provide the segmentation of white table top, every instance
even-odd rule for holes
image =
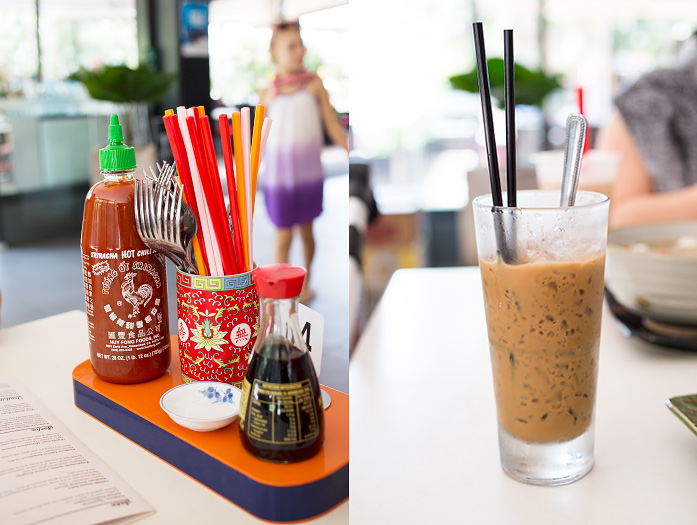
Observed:
[[[394,275],[353,354],[350,369],[350,474],[351,522],[358,524],[386,523],[403,524],[439,523],[516,524],[684,524],[697,522],[697,437],[665,407],[666,398],[697,392],[697,354],[666,349],[625,337],[606,307],[603,318],[596,417],[595,467],[584,479],[562,487],[539,487],[516,482],[503,473],[499,461],[495,404],[479,271],[473,268],[401,270]]]
[[[89,357],[86,318],[84,312],[73,311],[6,329],[0,330],[0,375],[21,381],[48,406],[50,410],[115,471],[122,477],[156,509],[156,513],[138,523],[222,523],[249,524],[268,523],[254,517],[217,494],[76,408],[73,401],[72,369]],[[320,525],[348,524],[348,503],[344,502],[330,512],[311,522]]]

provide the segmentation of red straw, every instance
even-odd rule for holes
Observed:
[[[585,117],[584,106],[584,91],[582,86],[578,86],[576,92],[577,90],[577,100],[579,109],[579,113]],[[583,154],[587,153],[590,149],[590,126],[587,125]]]
[[[213,191],[215,201],[214,203],[222,216],[223,224],[223,236],[227,258],[233,268],[233,274],[240,273],[241,269],[238,266],[235,256],[232,239],[226,213],[220,178],[210,125],[208,117],[205,115],[198,118],[201,135],[203,139],[204,151],[208,167],[208,173],[211,187]]]
[[[228,189],[228,193],[230,205],[230,214],[233,227],[234,243],[237,266],[241,269],[245,268],[244,267],[243,244],[241,234],[241,230],[237,200],[237,193],[235,179],[233,154],[229,121],[227,115],[221,114],[219,117],[220,130]]]
[[[232,266],[225,249],[224,232],[224,215],[221,216],[220,210],[215,204],[214,194],[211,185],[210,177],[207,172],[207,168],[201,138],[197,133],[196,127],[195,118],[191,116],[186,116],[186,122],[194,152],[195,160],[200,176],[203,190],[205,197],[205,202],[200,204],[207,207],[210,213],[213,228],[217,243],[216,250],[223,267],[223,271],[225,275],[230,275],[234,274]]]
[[[184,189],[184,193],[188,204],[194,213],[198,224],[200,225],[201,221],[193,187],[192,177],[189,168],[188,158],[179,126],[177,116],[173,114],[162,117],[169,141],[175,160],[178,173]],[[210,272],[205,254],[204,236],[199,227],[196,236],[200,245],[203,257],[203,263],[206,268],[206,274]]]

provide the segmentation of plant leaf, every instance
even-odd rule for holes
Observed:
[[[541,70],[531,70],[515,62],[514,66],[515,84],[515,97],[516,105],[523,104],[541,107],[546,97],[552,92],[560,88],[559,75],[548,75]],[[502,58],[492,58],[487,60],[491,94],[500,108],[504,108],[504,64]],[[476,68],[466,73],[449,77],[451,87],[473,93],[479,93],[477,72]]]
[[[135,69],[131,69],[124,65],[104,66],[94,71],[89,71],[82,67],[67,78],[83,83],[92,97],[96,99],[117,102],[157,102],[163,99],[166,95],[177,75],[160,73],[148,67],[142,65]]]

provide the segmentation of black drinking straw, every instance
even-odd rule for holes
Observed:
[[[504,92],[506,119],[506,128],[507,166],[506,170],[507,178],[507,202],[509,207],[517,207],[516,199],[516,145],[515,106],[515,85],[514,66],[513,29],[504,30]]]
[[[503,206],[499,169],[494,131],[489,79],[485,48],[483,26],[481,22],[473,22],[474,39],[477,63],[477,67],[479,88],[482,107],[486,146],[491,188],[492,198],[494,206]]]
[[[480,96],[482,107],[489,172],[493,207],[494,228],[498,250],[504,262],[509,263],[514,261],[514,255],[509,248],[506,236],[506,230],[503,223],[503,204],[495,137],[490,92],[490,86],[486,58],[483,27],[482,22],[474,22],[473,26]]]

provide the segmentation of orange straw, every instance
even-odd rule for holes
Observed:
[[[241,121],[239,112],[236,112],[231,115],[232,119],[232,130],[237,182],[236,188],[237,192],[237,199],[243,245],[243,251],[245,266],[245,271],[249,271],[251,267],[248,254],[249,239],[247,233],[247,219],[245,193],[245,187],[243,161],[243,157],[241,135]]]
[[[257,184],[257,180],[260,158],[260,151],[262,130],[265,112],[265,105],[257,105],[256,108],[254,118],[254,125],[252,139],[251,159],[252,199],[252,210],[254,210]]]
[[[244,260],[240,221],[238,209],[236,184],[235,179],[234,163],[230,127],[227,115],[221,114],[219,117],[220,131],[228,188],[228,192],[230,207],[230,215],[232,223],[234,245],[237,265],[241,269],[245,267]]]

